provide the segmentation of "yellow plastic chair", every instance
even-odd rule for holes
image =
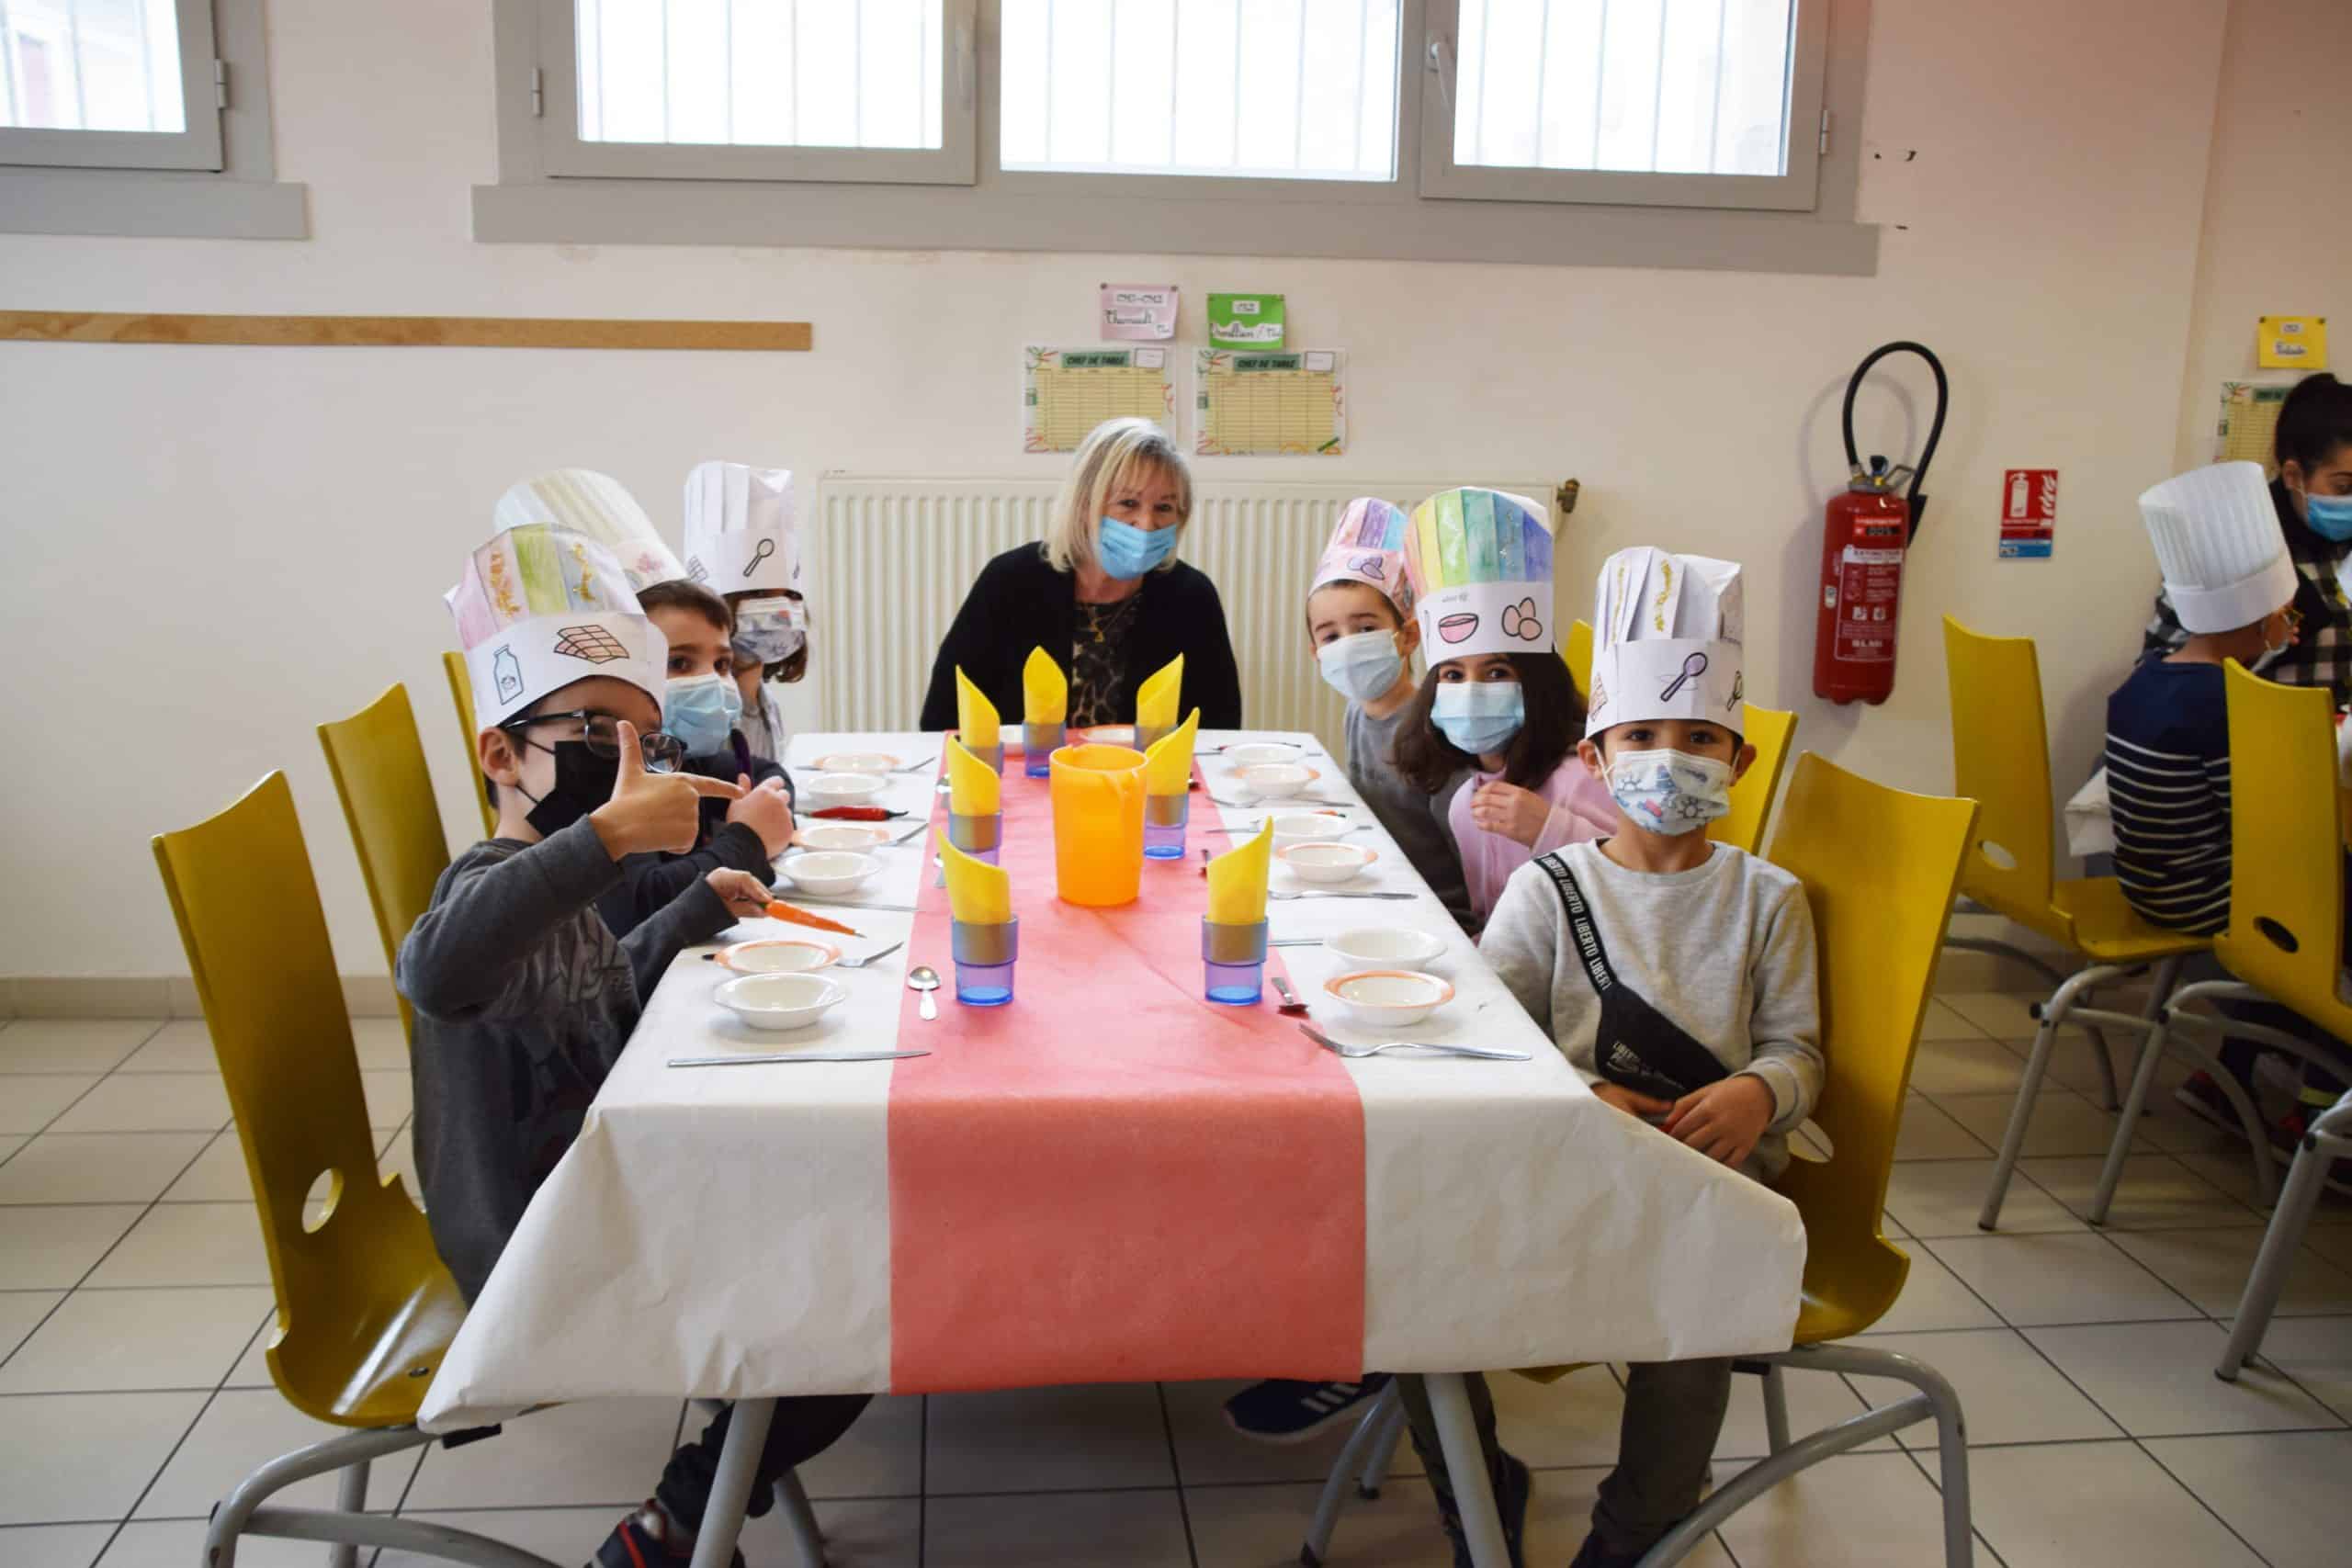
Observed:
[[[1708,826],[1708,838],[1754,854],[1760,853],[1770,808],[1791,753],[1797,714],[1743,705],[1742,735],[1747,743],[1756,748],[1757,757],[1746,774],[1730,789],[1728,813]]]
[[[1589,700],[1594,646],[1594,629],[1589,623],[1578,618],[1573,622],[1560,651],[1580,696]]]
[[[2053,807],[2038,659],[2031,638],[1984,637],[1947,615],[1945,625],[1956,795],[1980,802],[1976,838],[1963,864],[1959,891],[1982,910],[2000,914],[2088,962],[2065,977],[2039,957],[1995,938],[1947,937],[1947,946],[2005,954],[2041,972],[2056,988],[2034,1011],[2040,1022],[1977,1223],[1995,1230],[2058,1031],[2071,1019],[2089,1031],[2111,1109],[2117,1101],[2115,1077],[2099,1024],[2150,1032],[2186,958],[2209,948],[2209,939],[2155,927],[2132,911],[2114,877],[2059,879],[2054,875]],[[2154,964],[2144,1012],[2137,1016],[2089,1007],[2087,992]]]
[[[1728,1480],[1641,1560],[1645,1568],[1679,1562],[1738,1509],[1797,1471],[1928,1418],[1938,1424],[1947,1568],[1967,1568],[1973,1548],[1962,1404],[1943,1376],[1909,1355],[1835,1342],[1869,1330],[1894,1303],[1907,1278],[1909,1258],[1882,1234],[1883,1206],[1912,1064],[1975,813],[1974,802],[1908,794],[1875,784],[1810,753],[1799,761],[1770,858],[1804,881],[1817,931],[1826,1080],[1814,1124],[1828,1145],[1826,1157],[1812,1157],[1800,1142],[1778,1188],[1798,1207],[1808,1242],[1801,1305],[1791,1350],[1736,1361],[1737,1370],[1762,1373],[1770,1455]],[[1792,1441],[1782,1378],[1789,1369],[1900,1379],[1920,1392]],[[1301,1556],[1310,1567],[1325,1560],[1340,1496],[1360,1467],[1368,1490],[1386,1470],[1386,1452],[1403,1428],[1402,1401],[1392,1384],[1341,1452]],[[1520,1375],[1548,1383],[1576,1368],[1530,1369]]]
[[[484,838],[496,836],[497,811],[490,797],[488,780],[481,771],[477,746],[478,735],[471,696],[469,673],[463,655],[456,651],[444,651],[443,662],[461,730],[465,769],[482,817]]]
[[[2192,983],[2176,992],[2142,1052],[2126,1100],[2122,1125],[2135,1127],[2153,1086],[2157,1063],[2167,1046],[2188,1056],[2233,1098],[2253,1145],[2258,1181],[2266,1197],[2277,1190],[2266,1132],[2232,1076],[2196,1036],[2255,1039],[2341,1077],[2342,1063],[2321,1046],[2277,1028],[2184,1011],[2190,1002],[2219,1000],[2279,1003],[2340,1041],[2352,1042],[2352,1013],[2338,987],[2345,931],[2343,832],[2339,811],[2332,694],[2324,687],[2290,687],[2255,676],[2233,660],[2224,668],[2232,775],[2248,784],[2235,800],[2260,801],[2261,810],[2232,810],[2231,913],[2228,927],[2213,942],[2214,955],[2233,978]],[[2295,1156],[2286,1192],[2278,1203],[2217,1374],[2229,1382],[2259,1346],[2287,1268],[2301,1240],[2328,1166],[2352,1130],[2352,1112],[2340,1106],[2320,1120]],[[2089,1215],[2093,1224],[2104,1224],[2131,1141],[2119,1134],[2107,1157]]]
[[[500,1568],[554,1568],[546,1560],[467,1531],[360,1512],[371,1461],[436,1440],[413,1425],[424,1393],[465,1314],[465,1305],[399,1175],[379,1178],[356,1052],[313,874],[284,773],[273,772],[232,807],[206,821],[153,840],[235,1119],[259,1217],[276,1296],[277,1325],[266,1356],[276,1387],[303,1415],[353,1430],[273,1461],[253,1472],[215,1509],[207,1537],[208,1563],[231,1568],[239,1536],[271,1536],[392,1548]],[[334,1511],[262,1506],[283,1487],[328,1472],[341,1472],[340,1508]],[[325,1210],[315,1224],[305,1223],[306,1201],[323,1178]]]
[[[404,687],[395,682],[373,703],[345,719],[318,726],[318,732],[344,810],[372,906],[390,971],[396,968],[399,946],[413,925],[429,906],[436,882],[449,863],[447,842],[413,711]],[[413,1043],[413,1015],[405,997],[396,998],[405,1034]]]

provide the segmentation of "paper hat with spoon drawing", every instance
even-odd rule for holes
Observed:
[[[1736,563],[1637,546],[1613,553],[1601,568],[1596,602],[1594,649],[1586,734],[1595,736],[1611,726],[1643,720],[1713,720],[1736,730],[1743,725],[1744,681],[1742,569]]]

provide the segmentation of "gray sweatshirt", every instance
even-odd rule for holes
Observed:
[[[1803,886],[1791,873],[1730,846],[1715,845],[1707,863],[1686,872],[1661,874],[1634,872],[1609,860],[1597,841],[1570,844],[1558,851],[1581,888],[1617,978],[1712,1052],[1731,1072],[1753,1074],[1771,1089],[1777,1111],[1745,1168],[1758,1179],[1771,1180],[1787,1164],[1786,1136],[1808,1116],[1818,1100],[1823,1077],[1815,931]],[[1558,891],[1541,865],[1532,863],[1511,874],[1479,942],[1482,953],[1522,1006],[1587,1077],[1594,1077],[1600,999],[1577,953]]]
[[[485,840],[462,852],[440,877],[432,902],[401,946],[395,977],[417,1014],[412,1060],[418,1174],[435,1246],[469,1303],[477,1296],[534,1192],[577,1135],[589,1105],[626,1043],[641,1011],[641,1000],[683,946],[715,936],[735,919],[707,882],[698,879],[618,941],[595,912],[594,903],[623,874],[584,818],[534,846],[505,838]]]
[[[1460,925],[1474,931],[1471,902],[1462,863],[1448,818],[1452,797],[1471,773],[1464,768],[1433,795],[1418,789],[1397,772],[1392,760],[1396,735],[1410,705],[1385,718],[1371,717],[1359,702],[1348,703],[1343,727],[1348,750],[1346,771],[1350,782],[1413,866]]]

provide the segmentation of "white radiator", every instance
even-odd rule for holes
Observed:
[[[978,570],[993,555],[1043,537],[1057,485],[1052,480],[888,478],[835,474],[821,479],[808,562],[821,728],[878,730],[915,728],[936,649]],[[1198,484],[1182,557],[1211,577],[1220,595],[1241,677],[1245,720],[1253,728],[1310,730],[1339,756],[1343,702],[1319,680],[1305,628],[1304,605],[1311,574],[1339,514],[1351,498],[1374,493],[1406,507],[1459,479],[1418,482],[1265,482]],[[1517,481],[1499,486],[1527,496],[1547,495],[1547,481]]]

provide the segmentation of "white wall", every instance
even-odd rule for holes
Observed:
[[[1864,217],[1888,224],[1877,278],[1268,260],[474,245],[467,235],[468,186],[493,178],[488,8],[475,0],[271,6],[280,177],[310,182],[316,238],[298,244],[0,237],[0,299],[14,306],[118,310],[808,318],[815,354],[763,355],[0,345],[0,498],[15,567],[0,583],[0,649],[10,673],[8,797],[0,825],[0,975],[166,974],[185,969],[144,840],[213,810],[272,766],[291,773],[345,971],[380,973],[380,955],[311,727],[404,680],[417,702],[453,841],[472,829],[436,658],[450,637],[438,597],[505,484],[550,464],[590,464],[617,475],[668,520],[687,466],[713,455],[820,470],[1045,473],[1053,463],[1017,454],[1014,357],[1023,341],[1086,339],[1092,285],[1106,277],[1285,290],[1304,336],[1352,350],[1351,454],[1340,464],[1259,460],[1256,474],[1548,473],[1585,481],[1565,547],[1588,570],[1623,543],[1650,541],[1746,561],[1754,696],[1804,710],[1801,741],[1885,780],[1929,790],[1950,786],[1939,616],[2041,637],[2063,779],[2080,775],[2098,745],[2098,700],[2131,651],[2153,576],[2131,499],[2172,466],[2224,11],[2215,0],[1879,0],[1871,38]],[[1808,696],[1819,508],[1843,477],[1836,400],[1856,358],[1895,336],[1939,347],[1953,373],[1954,406],[1907,585],[1898,691],[1883,709],[1837,711]],[[2057,466],[2064,476],[2057,558],[2043,564],[1996,561],[1996,493],[2003,467]],[[1915,451],[1927,407],[1871,395],[1862,450]]]

